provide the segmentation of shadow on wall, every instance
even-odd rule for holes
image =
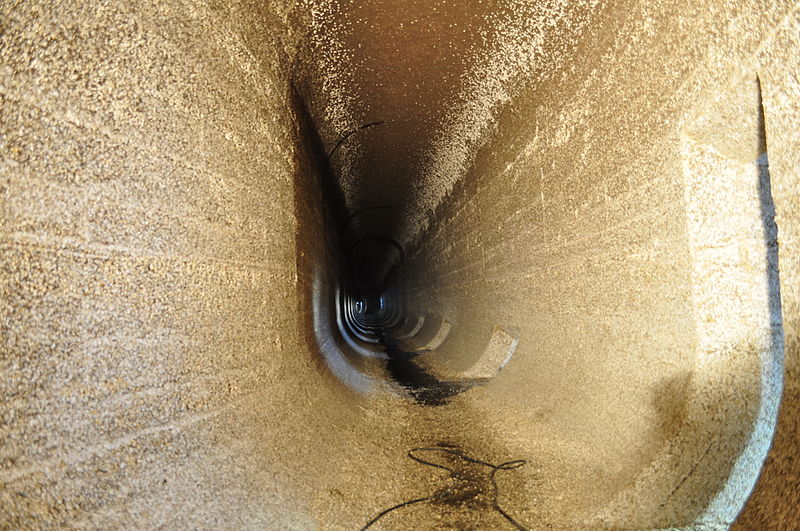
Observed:
[[[797,90],[795,70],[778,63],[764,66],[766,70],[765,87],[759,83],[760,125],[764,135],[764,153],[760,161],[761,171],[760,188],[762,203],[764,237],[769,246],[769,285],[773,331],[773,342],[784,346],[785,387],[781,402],[778,426],[769,455],[757,485],[742,514],[733,527],[738,530],[765,529],[787,529],[795,527],[800,519],[800,490],[797,485],[800,474],[800,460],[797,455],[797,436],[800,432],[798,410],[797,363],[800,358],[800,344],[798,340],[797,311],[797,265],[796,234],[793,194],[797,194],[797,156],[795,131],[797,127],[796,98],[786,96]],[[780,204],[778,206],[784,240],[780,241],[788,252],[783,256],[784,290],[781,300],[778,265],[778,228],[774,220],[775,206],[772,200],[773,177]],[[767,132],[773,133],[772,146],[779,157],[772,160],[775,171],[772,175],[766,147]],[[767,107],[762,106],[761,95],[766,94]]]
[[[759,134],[758,153],[759,181],[758,185],[764,243],[766,248],[767,294],[771,326],[771,343],[773,348],[783,350],[784,338],[783,334],[779,266],[778,227],[775,220],[776,210],[772,194],[771,178],[769,166],[765,112],[763,105],[763,94],[761,84],[761,80],[757,77],[758,103],[758,124]]]

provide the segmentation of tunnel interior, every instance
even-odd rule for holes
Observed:
[[[757,476],[775,420],[781,383],[783,340],[775,224],[760,81],[755,72],[742,73],[701,104],[692,104],[678,91],[669,102],[630,90],[631,78],[660,91],[670,85],[652,71],[665,65],[626,63],[620,101],[593,99],[591,93],[614,93],[597,78],[597,48],[604,46],[604,28],[631,5],[515,5],[491,2],[477,6],[440,2],[397,6],[377,1],[340,4],[322,16],[305,51],[295,60],[294,81],[311,134],[326,226],[313,237],[337,243],[314,260],[327,264],[327,279],[307,282],[316,304],[306,323],[330,372],[351,390],[370,397],[384,392],[423,407],[438,408],[433,423],[459,414],[452,410],[481,411],[484,438],[528,440],[526,451],[558,465],[545,475],[583,477],[560,485],[543,521],[569,527],[594,510],[595,525],[626,512],[626,526],[709,524],[733,520]],[[636,97],[648,112],[630,114]]]
[[[468,529],[745,529],[798,520],[796,450],[800,296],[800,137],[798,9],[794,3],[480,0],[366,0],[110,2],[100,6],[39,1],[0,4],[0,171],[3,285],[0,397],[0,526],[217,528]]]

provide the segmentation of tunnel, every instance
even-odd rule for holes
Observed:
[[[0,0],[0,293],[0,529],[791,529],[800,526],[800,44],[800,9],[795,1],[595,0],[197,0],[106,2]]]

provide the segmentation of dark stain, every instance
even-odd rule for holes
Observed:
[[[471,457],[455,446],[447,444],[438,446],[413,448],[408,453],[408,457],[424,465],[445,470],[450,473],[444,485],[434,491],[431,495],[406,501],[393,506],[381,512],[366,524],[361,530],[367,529],[389,513],[412,505],[423,504],[434,506],[446,506],[453,509],[464,509],[486,513],[493,512],[499,515],[512,526],[517,529],[526,529],[499,505],[498,498],[498,488],[495,476],[500,471],[514,470],[526,464],[526,460],[513,460],[498,464],[494,464]]]
[[[438,406],[445,405],[449,398],[465,391],[475,385],[475,382],[451,382],[441,381],[412,361],[420,353],[408,352],[401,350],[396,341],[384,333],[382,343],[386,348],[385,352],[388,354],[387,369],[393,379],[409,392],[416,402],[428,406]]]

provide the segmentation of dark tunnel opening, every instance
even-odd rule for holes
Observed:
[[[354,212],[347,210],[332,162],[337,152],[353,136],[367,133],[371,127],[387,126],[385,121],[372,122],[346,132],[326,154],[318,131],[298,90],[292,89],[304,135],[308,138],[309,155],[316,161],[321,203],[320,209],[328,225],[325,238],[334,243],[329,256],[334,274],[328,305],[335,309],[338,334],[360,355],[374,356],[379,352],[383,360],[386,376],[404,393],[421,404],[431,406],[445,405],[449,398],[481,382],[480,377],[470,382],[449,381],[437,378],[414,361],[415,357],[430,350],[410,342],[421,330],[419,322],[428,311],[410,310],[406,305],[402,267],[406,257],[404,247],[391,236],[393,226],[397,223],[399,207],[382,205],[370,206]]]

